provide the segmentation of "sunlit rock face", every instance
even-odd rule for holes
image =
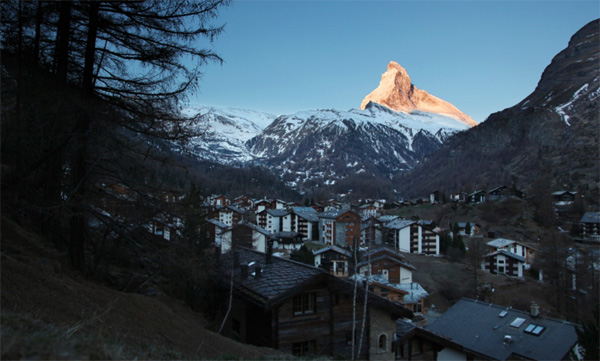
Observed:
[[[452,104],[428,93],[424,90],[419,89],[411,83],[411,79],[406,70],[396,62],[392,61],[388,64],[387,70],[382,76],[379,86],[364,98],[361,104],[360,108],[365,109],[367,105],[371,101],[385,106],[393,110],[405,112],[409,113],[413,111],[421,111],[440,114],[454,118],[472,127],[478,124],[472,118],[462,112]]]

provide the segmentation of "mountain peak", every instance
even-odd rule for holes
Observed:
[[[415,110],[440,114],[448,116],[458,120],[472,127],[478,124],[472,118],[462,112],[452,104],[434,96],[414,86],[408,73],[400,64],[394,61],[390,61],[385,72],[382,76],[378,87],[365,97],[361,104],[360,109],[365,109],[369,102],[374,102],[387,107],[393,110],[409,113]]]

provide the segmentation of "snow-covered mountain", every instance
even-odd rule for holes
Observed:
[[[448,103],[414,87],[405,71],[396,63],[392,62],[385,78],[395,78],[398,84],[380,87],[375,92],[374,100],[393,99],[395,107],[407,103],[396,111],[375,101],[363,102],[363,109],[337,110],[333,109],[304,111],[280,116],[248,110],[227,108],[202,107],[188,111],[200,114],[207,134],[192,143],[192,151],[198,158],[228,165],[241,166],[259,163],[269,168],[289,185],[300,191],[318,185],[332,185],[347,177],[360,174],[391,179],[395,173],[411,169],[425,157],[438,149],[452,135],[476,125],[470,118]]]
[[[406,70],[396,62],[392,61],[388,64],[387,70],[382,76],[378,87],[365,97],[362,102],[360,108],[364,109],[371,101],[385,106],[393,110],[407,112],[422,111],[432,113],[441,114],[458,120],[472,127],[478,124],[471,117],[461,111],[452,104],[430,94],[423,89],[419,89],[413,84],[411,79]]]
[[[200,126],[205,135],[192,140],[190,147],[191,152],[200,159],[213,161],[221,164],[242,166],[256,158],[245,145],[248,140],[256,136],[274,120],[278,117],[273,114],[244,109],[220,107],[199,106],[187,109],[186,114],[198,114],[201,118]]]

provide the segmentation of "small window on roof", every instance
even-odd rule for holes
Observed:
[[[503,318],[507,315],[507,311],[503,311],[499,313],[498,316],[502,318]]]
[[[544,326],[532,324],[530,324],[525,328],[524,332],[527,333],[537,336],[538,336],[544,331],[546,327]]]
[[[537,326],[533,324],[529,324],[524,330],[524,332],[528,333],[532,333],[530,332]]]
[[[526,321],[524,320],[526,319],[517,317],[513,321],[510,325],[511,326],[517,328],[518,328]]]

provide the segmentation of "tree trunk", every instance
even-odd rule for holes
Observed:
[[[87,140],[91,117],[88,109],[82,109],[79,116],[78,123],[76,128],[74,158],[72,172],[73,202],[74,200],[73,213],[71,220],[71,228],[69,253],[73,267],[78,270],[83,270],[84,266],[84,250],[86,227],[85,206],[84,208],[85,194],[85,182],[88,171],[86,161]],[[93,91],[93,77],[95,46],[96,41],[98,24],[99,2],[89,2],[89,8],[88,29],[85,53],[85,61],[83,74],[82,89],[83,104],[88,107],[92,99]]]

